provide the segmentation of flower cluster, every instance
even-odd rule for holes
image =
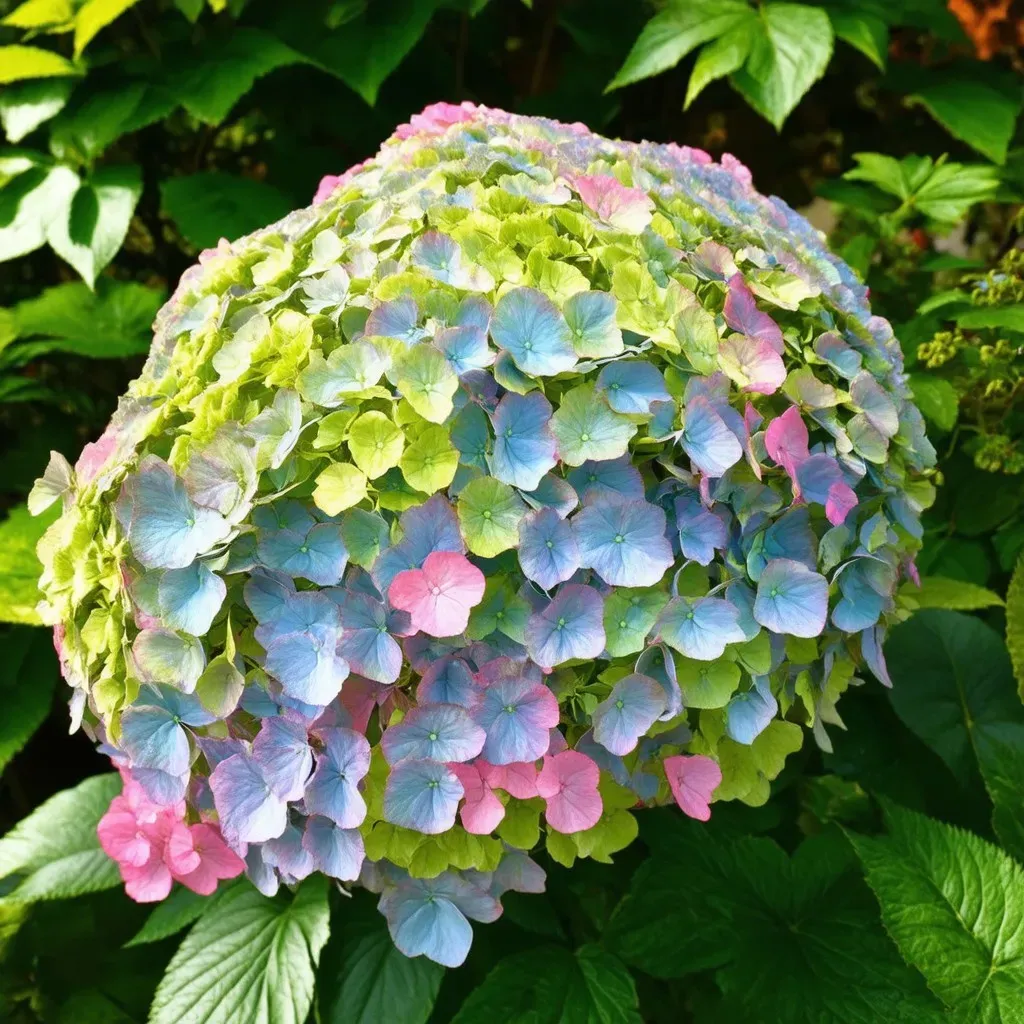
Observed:
[[[912,575],[934,455],[907,391],[898,345],[850,271],[784,202],[757,194],[743,165],[680,146],[610,142],[579,126],[442,103],[402,126],[374,159],[322,185],[315,204],[252,236],[204,253],[158,318],[153,351],[106,432],[72,467],[55,457],[31,498],[36,510],[60,498],[64,511],[40,543],[46,603],[78,722],[110,750],[132,780],[100,829],[137,899],[163,895],[173,876],[190,885],[234,870],[217,837],[244,860],[246,873],[267,894],[317,871],[376,891],[398,948],[454,966],[466,957],[473,921],[494,920],[505,890],[539,891],[545,876],[528,854],[542,846],[563,865],[585,856],[606,862],[636,837],[635,807],[670,802],[703,821],[717,799],[759,804],[807,727],[826,749],[839,697],[865,667],[885,682],[882,643],[901,575]]]

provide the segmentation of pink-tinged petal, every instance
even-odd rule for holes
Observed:
[[[781,357],[768,342],[740,334],[732,334],[719,345],[720,364],[726,375],[744,391],[766,394],[774,394],[786,379],[786,369]]]
[[[665,758],[664,767],[674,799],[685,814],[698,820],[707,821],[711,816],[710,804],[711,796],[722,780],[721,768],[712,758],[702,755],[677,755]]]
[[[797,406],[791,406],[781,415],[770,422],[765,432],[765,447],[769,456],[783,468],[794,484],[794,497],[799,497],[799,489],[796,477],[797,469],[809,456],[809,432]]]
[[[482,778],[478,765],[470,764],[451,763],[447,765],[463,785],[465,799],[460,812],[460,817],[465,830],[471,834],[490,835],[505,817],[505,807],[494,793],[489,783]]]
[[[396,575],[388,589],[388,598],[394,607],[409,613],[414,628],[435,637],[455,636],[463,632],[468,624],[470,610],[482,600],[485,583],[484,574],[462,554],[448,551],[435,551],[428,555],[420,569],[404,570]]]
[[[174,875],[186,875],[196,870],[201,864],[201,858],[194,845],[192,833],[184,822],[177,822],[173,827],[168,838],[163,858]]]
[[[482,778],[491,788],[503,790],[518,799],[528,799],[538,795],[537,784],[538,771],[533,762],[515,762],[499,767],[479,758],[475,763]]]
[[[827,519],[834,525],[842,525],[850,511],[857,506],[858,500],[855,492],[848,484],[841,482],[837,482],[830,487],[825,507]]]
[[[113,810],[106,813],[101,819],[97,827],[100,844],[105,853],[120,864],[135,867],[141,867],[149,860],[152,850],[152,844],[134,815],[128,811]]]
[[[169,895],[173,881],[171,873],[163,859],[162,852],[154,848],[148,861],[140,866],[121,865],[121,873],[127,895],[137,902],[144,903],[161,901]]]
[[[763,341],[777,354],[781,356],[784,351],[784,344],[781,330],[776,322],[767,314],[757,308],[754,296],[745,282],[741,273],[736,273],[728,282],[728,292],[723,311],[725,321],[729,327],[755,341]]]
[[[748,188],[752,187],[752,173],[744,164],[730,153],[723,153],[721,159],[721,166],[732,175],[733,178],[741,184]]]
[[[626,187],[612,175],[597,175],[593,176],[577,176],[571,183],[585,205],[595,212],[602,221],[623,231],[638,234],[644,230],[652,219],[654,203],[642,189]]]
[[[219,880],[234,878],[241,874],[245,867],[244,861],[227,846],[217,826],[209,823],[199,823],[188,827],[190,845],[195,861],[195,867],[190,871],[182,871],[170,863],[173,876],[186,887],[201,895],[211,895],[216,889]],[[174,838],[168,844],[168,856]]]
[[[374,709],[392,687],[355,675],[350,675],[344,684],[338,699],[351,718],[352,727],[356,732],[364,733]]]
[[[331,195],[341,182],[341,176],[335,175],[326,175],[321,178],[313,199],[313,205],[318,204],[326,199]]]
[[[600,773],[598,766],[592,759],[577,751],[569,750],[545,758],[543,767],[537,778],[537,793],[546,800],[545,817],[548,825],[556,831],[567,834],[583,831],[594,826],[600,818],[603,807],[598,788]]]

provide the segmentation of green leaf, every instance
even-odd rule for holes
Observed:
[[[74,12],[70,0],[25,0],[3,19],[0,23],[6,26],[27,29],[48,29],[54,32],[69,31]]]
[[[879,923],[877,905],[861,879],[847,842],[831,829],[803,841],[791,858],[771,839],[722,834],[669,812],[646,812],[645,835],[654,855],[633,875],[628,893],[614,913],[604,935],[605,944],[628,963],[656,977],[675,978],[717,967],[716,979],[733,1010],[725,1020],[771,1020],[772,1024],[814,1024],[826,1021],[847,1024],[940,1024],[940,1010],[917,974],[903,963]]]
[[[467,998],[451,1024],[492,1024],[496,1021],[528,1021],[532,1024],[641,1024],[636,989],[628,970],[617,957],[595,945],[585,945],[574,953],[564,947],[544,946],[508,956],[497,963],[482,982]]]
[[[919,608],[942,608],[960,611],[970,611],[1003,605],[1003,600],[994,592],[978,585],[959,580],[938,576],[924,576],[921,581],[921,586],[917,587],[912,583],[906,584],[901,590],[901,596],[917,604]]]
[[[995,168],[982,165],[966,165],[953,162],[947,162],[937,166],[924,182],[917,186],[910,204],[922,214],[937,221],[948,223],[958,221],[971,206],[990,197],[998,187],[999,177]]]
[[[136,4],[140,0],[86,0],[75,15],[74,53],[77,58],[89,43],[100,31],[119,17],[127,10]]]
[[[491,477],[479,477],[470,481],[458,496],[457,512],[462,532],[470,552],[485,557],[493,557],[517,545],[520,523],[528,510],[513,488]]]
[[[36,585],[43,569],[35,553],[36,544],[60,512],[56,507],[39,517],[31,517],[25,505],[14,507],[8,516],[0,525],[0,621],[38,626],[41,621],[35,608],[43,596]]]
[[[922,88],[917,88],[907,99],[907,103],[919,103],[952,135],[998,164],[1004,164],[1021,107],[1021,100],[1018,91],[1006,91],[972,76],[948,74],[933,78]]]
[[[312,1004],[315,968],[329,932],[329,914],[326,879],[319,876],[306,879],[292,898],[283,895],[269,900],[252,887],[242,884],[218,901],[217,912],[200,918],[171,961],[155,995],[149,1024],[180,1024],[187,1019],[205,1024],[304,1024]]]
[[[0,700],[4,709],[0,721],[0,773],[23,747],[46,717],[51,707],[54,684],[59,674],[51,637],[47,631],[23,627],[17,627],[7,631],[4,637],[4,657],[0,667]]]
[[[1024,773],[1024,707],[1019,700],[1009,656],[998,634],[979,619],[954,611],[931,609],[920,612],[893,630],[885,650],[894,685],[889,695],[892,705],[903,722],[944,760],[964,787],[981,778],[995,806],[993,825],[1004,842],[1020,841],[1015,848],[1024,856],[1024,808],[1020,796]]]
[[[52,51],[39,48],[19,45],[0,46],[0,84],[4,84],[29,79],[49,77],[74,76],[80,74],[79,69],[64,57]]]
[[[14,310],[20,338],[44,337],[46,351],[63,351],[95,358],[117,358],[147,352],[152,340],[152,323],[165,297],[163,293],[134,282],[121,282],[105,278],[98,281],[95,293],[81,282],[64,284],[44,290],[38,297],[20,303]]]
[[[0,194],[0,260],[8,260],[30,253],[46,243],[48,225],[57,214],[65,216],[72,198],[80,183],[78,176],[67,167],[43,167],[28,163],[24,170],[6,184]]]
[[[306,8],[282,8],[286,13],[271,27],[274,34],[320,69],[339,78],[372,106],[376,101],[380,87],[421,38],[440,0],[389,0],[388,4],[342,5],[353,10],[354,16],[333,25],[311,16]]]
[[[59,159],[75,163],[99,156],[121,135],[138,129],[169,114],[175,107],[174,101],[154,102],[156,91],[145,83],[122,83],[118,88],[91,92],[56,119],[50,137],[50,150]]]
[[[96,830],[97,824],[112,800],[121,790],[122,783],[119,774],[108,773],[89,778],[72,789],[62,791],[44,803],[0,840],[0,879],[16,875],[16,883],[5,898],[17,902],[68,898],[120,885],[118,866],[100,848]]]
[[[751,18],[751,8],[742,0],[672,0],[669,4],[646,24],[622,66],[606,88],[607,92],[658,74],[675,66],[685,56],[699,46],[721,36]]]
[[[827,6],[826,10],[830,18],[835,35],[864,55],[881,70],[885,71],[889,40],[889,30],[885,20],[877,14],[867,9]]]
[[[201,47],[190,47],[182,53],[166,81],[166,88],[187,111],[199,120],[213,126],[225,120],[237,102],[250,90],[257,79],[279,68],[304,61],[304,57],[269,33],[253,27],[237,27],[225,38],[212,39]]]
[[[282,192],[268,184],[215,171],[172,177],[161,183],[162,208],[169,215],[188,242],[197,248],[214,247],[221,237],[235,239],[282,218],[290,211],[292,203]]]
[[[58,78],[27,81],[9,86],[0,93],[0,123],[10,143],[17,143],[45,122],[60,112],[66,103],[74,85],[71,80]]]
[[[125,943],[126,948],[160,941],[181,931],[199,919],[218,897],[202,896],[182,886],[178,886],[167,899],[157,904],[138,933]],[[224,891],[223,887],[218,894],[219,897]]]
[[[1024,758],[1024,708],[1017,698],[1010,659],[998,634],[981,620],[958,612],[941,609],[926,609],[894,628],[885,646],[888,665],[894,684],[889,696],[892,704],[902,721],[939,755],[963,784],[984,773],[989,743],[1019,737]]]
[[[1001,328],[1024,333],[1024,305],[1006,305],[1008,306],[986,307],[974,309],[956,315],[956,322],[961,328],[968,329]]]
[[[749,56],[755,34],[749,21],[744,21],[703,47],[699,53],[689,80],[683,109],[687,109],[708,84],[716,80],[727,76],[740,69]],[[751,10],[752,19],[756,26],[756,18]]]
[[[1006,642],[1018,688],[1020,699],[1024,702],[1024,557],[1018,560],[1011,578],[1006,597]]]
[[[424,1024],[431,1015],[445,969],[424,957],[408,958],[398,951],[391,939],[382,917],[375,909],[369,908],[369,912],[345,917],[346,934],[343,941],[331,942],[325,950],[320,973],[322,1024]]]
[[[70,205],[67,218],[56,217],[50,222],[46,239],[57,254],[71,264],[89,286],[93,287],[98,275],[111,261],[122,245],[142,190],[141,168],[136,165],[99,167],[77,190]]]
[[[909,381],[916,404],[927,419],[943,432],[949,432],[955,425],[958,417],[959,397],[951,382],[943,378],[924,373],[910,374]]]
[[[765,3],[757,9],[760,25],[745,67],[732,75],[732,82],[750,104],[779,130],[788,116],[813,83],[824,74],[833,51],[833,34],[828,15],[819,8],[790,3]]]
[[[1024,1018],[1024,871],[1000,850],[972,834],[886,802],[884,809],[889,835],[883,838],[849,837],[866,870],[868,882],[881,904],[883,921],[907,961],[920,970],[933,992],[950,1008],[954,1019],[977,1024],[1002,1024]]]
[[[362,501],[367,495],[367,479],[365,474],[354,465],[347,463],[332,463],[318,475],[312,497],[316,506],[330,516],[334,516]]]

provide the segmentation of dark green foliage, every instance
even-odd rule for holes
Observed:
[[[649,0],[321,0],[284,4],[270,0],[0,0],[0,621],[0,832],[36,816],[0,842],[0,1020],[14,1024],[126,1024],[178,1020],[200,998],[206,1024],[499,1024],[721,1024],[847,1024],[1020,1021],[1024,906],[1024,570],[1017,568],[1024,550],[1024,288],[1020,60],[1006,49],[1013,25],[959,21],[941,0]],[[467,964],[455,972],[396,952],[370,892],[340,893],[317,880],[268,900],[240,881],[207,898],[179,889],[157,909],[132,904],[96,843],[95,824],[119,784],[84,736],[66,737],[65,695],[48,633],[37,627],[34,544],[48,521],[30,520],[24,502],[52,447],[71,459],[101,431],[126,383],[139,372],[156,312],[200,250],[259,227],[310,201],[320,180],[371,155],[396,126],[431,102],[465,100],[587,124],[598,132],[732,152],[752,169],[756,186],[802,209],[814,200],[815,221],[870,287],[873,310],[892,321],[939,460],[938,500],[925,515],[924,588],[900,591],[905,620],[886,644],[892,691],[870,678],[845,695],[832,751],[804,750],[787,765],[763,808],[718,803],[707,826],[665,809],[641,814],[641,839],[607,866],[580,860],[570,870],[546,860],[547,893],[505,895],[502,919],[478,929]],[[209,996],[212,981],[245,975],[232,997]],[[986,0],[947,6],[996,11]]]

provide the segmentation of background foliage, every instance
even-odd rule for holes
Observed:
[[[22,1022],[179,1022],[201,998],[206,1021],[327,1022],[558,1022],[1021,1021],[1024,1016],[1024,590],[1024,421],[1021,413],[1024,265],[1020,244],[1024,149],[1019,147],[1021,10],[1006,0],[671,1],[649,4],[596,0],[308,0],[0,0],[0,427],[0,608],[2,615],[0,770],[0,854],[0,1019]],[[149,324],[180,273],[221,236],[236,237],[308,202],[320,178],[368,157],[399,122],[436,99],[465,100],[584,123],[601,133],[729,150],[752,168],[757,187],[807,207],[870,286],[875,310],[895,323],[915,394],[940,453],[941,497],[927,517],[921,588],[905,588],[908,617],[886,645],[893,689],[868,679],[842,702],[847,731],[829,752],[805,749],[790,760],[762,807],[720,804],[706,827],[666,810],[643,814],[641,838],[613,863],[550,864],[546,896],[507,896],[504,918],[479,932],[467,965],[454,973],[396,952],[366,892],[349,899],[316,879],[273,901],[238,883],[207,899],[180,890],[155,910],[131,904],[95,839],[95,824],[119,785],[83,735],[67,738],[64,693],[47,632],[35,626],[35,542],[49,520],[30,518],[24,500],[51,447],[72,459],[102,428],[149,345]]]

